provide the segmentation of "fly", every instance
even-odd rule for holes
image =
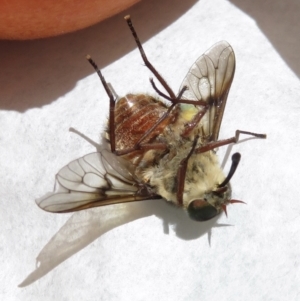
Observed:
[[[218,42],[197,59],[190,69],[183,81],[177,95],[148,60],[129,16],[125,16],[126,20],[145,64],[165,90],[165,92],[160,91],[151,77],[150,81],[157,94],[170,104],[166,104],[158,98],[145,94],[128,94],[120,99],[115,95],[97,66],[90,56],[86,57],[96,71],[109,98],[110,106],[108,127],[105,133],[106,139],[109,143],[109,148],[104,148],[98,152],[92,153],[71,162],[60,170],[56,176],[56,190],[37,200],[37,204],[46,211],[59,213],[76,211],[99,206],[161,198],[186,210],[191,218],[198,221],[206,221],[224,211],[227,215],[227,204],[243,202],[231,198],[231,188],[229,182],[239,163],[241,155],[236,152],[232,157],[232,163],[229,174],[225,176],[218,160],[215,149],[222,146],[238,142],[241,133],[259,138],[266,138],[266,134],[260,134],[239,130],[231,138],[219,140],[218,137],[228,95],[235,71],[235,56],[232,47],[225,41]]]

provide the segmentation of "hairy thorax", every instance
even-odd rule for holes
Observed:
[[[203,130],[205,119],[186,137],[182,137],[182,132],[185,128],[185,125],[192,120],[197,111],[195,107],[191,105],[185,105],[184,107],[180,106],[176,109],[170,115],[145,141],[145,143],[160,144],[165,145],[167,149],[161,150],[153,149],[145,151],[135,151],[123,157],[135,164],[135,175],[145,183],[155,188],[157,194],[162,196],[166,200],[178,205],[177,192],[178,185],[177,180],[177,175],[180,164],[188,155],[192,147],[196,135],[199,135]],[[214,151],[209,151],[199,154],[192,154],[188,162],[188,166],[185,180],[182,206],[186,208],[194,199],[205,199],[205,194],[215,189],[223,181],[225,177],[219,164],[218,159]],[[118,103],[117,109],[122,107],[123,113],[117,116],[123,115],[123,126],[126,119],[130,119],[133,127],[125,133],[124,126],[121,127],[123,136],[119,135],[119,146],[124,148],[127,144],[124,137],[131,134],[130,147],[140,138],[138,130],[141,126],[145,130],[149,129],[166,112],[167,108],[163,103],[149,96],[141,96],[128,95],[122,99]],[[205,142],[202,137],[198,142],[197,147],[201,147]],[[152,106],[152,115],[149,116],[147,107]],[[138,120],[132,120],[138,116]],[[142,100],[142,102],[137,103],[135,102]]]

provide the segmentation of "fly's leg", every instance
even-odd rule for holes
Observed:
[[[142,141],[148,137],[150,133],[154,131],[167,117],[169,117],[172,112],[173,109],[177,107],[177,104],[181,103],[185,103],[180,99],[187,88],[184,86],[177,96],[174,100],[170,99],[166,96],[171,102],[172,100],[172,105],[168,108],[167,112],[148,130],[143,134],[136,144],[133,150],[141,149],[142,145]],[[203,110],[199,111],[194,117],[191,122],[185,124],[185,129],[181,136],[184,137],[188,136],[188,135],[200,121],[205,114],[209,108],[209,106],[205,103]],[[155,88],[155,90],[160,92],[162,94],[156,87],[154,83],[152,83]],[[195,106],[196,105],[196,101],[194,101]],[[127,151],[126,154],[128,153]]]
[[[125,19],[129,27],[134,38],[143,60],[145,64],[148,68],[154,75],[167,92],[168,92],[169,96],[160,91],[156,86],[152,78],[149,79],[154,89],[159,95],[172,102],[172,105],[169,107],[167,112],[157,121],[155,125],[146,132],[142,136],[136,144],[135,148],[139,149],[140,146],[143,140],[152,132],[170,115],[172,110],[176,107],[177,104],[181,104],[183,103],[187,104],[200,105],[204,106],[204,110],[198,113],[191,122],[187,124],[185,132],[182,136],[187,136],[197,124],[201,119],[205,113],[208,109],[207,102],[200,100],[197,101],[193,100],[189,100],[181,99],[182,95],[186,91],[187,87],[183,87],[179,93],[177,97],[173,91],[164,79],[155,68],[149,61],[147,57],[137,34],[131,20],[130,15],[126,15],[124,19]]]
[[[142,143],[142,141],[148,137],[171,113],[172,111],[180,101],[182,95],[186,89],[186,87],[183,88],[175,99],[175,100],[172,104],[164,115],[148,130],[144,133],[138,141],[133,148],[128,149],[124,150],[116,150],[115,131],[115,110],[116,98],[116,93],[113,94],[109,84],[106,81],[103,75],[97,65],[89,55],[86,58],[93,67],[97,73],[104,88],[109,98],[110,103],[109,106],[109,132],[111,151],[117,155],[124,155],[139,150],[149,150],[153,149],[162,150],[167,150],[167,145],[161,143],[151,144]],[[203,111],[199,112],[187,126],[185,131],[183,135],[187,135],[201,119],[209,107],[206,106]],[[157,89],[153,82],[153,86]]]
[[[133,148],[128,149],[124,150],[116,150],[115,131],[115,110],[116,98],[114,96],[109,84],[106,81],[100,70],[97,65],[88,54],[87,59],[93,67],[97,73],[106,92],[108,96],[110,101],[109,110],[109,135],[110,139],[111,151],[117,155],[125,155],[137,150],[149,150],[153,149],[160,150],[167,150],[167,145],[161,143],[151,144],[142,144],[141,142],[169,115],[175,105],[170,106],[168,110],[157,122],[152,128],[148,130],[136,144]],[[115,96],[117,94],[114,92]]]
[[[110,90],[109,86],[97,65],[92,59],[88,54],[86,58],[93,67],[97,73],[106,92],[108,96],[110,101],[109,107],[109,133],[111,149],[111,150],[114,154],[116,149],[115,136],[115,121],[114,123],[115,117],[115,104],[116,100],[113,95],[112,91]]]
[[[182,160],[179,165],[179,167],[177,173],[177,200],[179,205],[182,206],[183,204],[183,196],[185,180],[186,173],[188,162],[189,159],[194,152],[199,138],[199,136],[197,136],[194,140],[192,147],[187,157]]]
[[[119,156],[129,154],[135,151],[141,150],[145,151],[152,150],[159,150],[163,151],[168,149],[168,147],[166,144],[160,143],[147,143],[143,144],[140,144],[136,145],[132,148],[127,149],[123,150],[115,150],[114,153]]]
[[[148,144],[142,144],[143,140],[147,138],[170,114],[176,105],[176,103],[174,103],[169,107],[167,111],[149,130],[145,132],[142,136],[137,142],[133,148],[125,150],[116,151],[115,130],[115,107],[116,99],[113,94],[110,88],[100,70],[97,65],[90,56],[87,56],[87,59],[96,71],[108,96],[110,101],[109,124],[109,132],[111,148],[112,152],[118,155],[125,155],[137,150],[154,149],[160,149],[164,150],[168,147],[164,144],[152,144],[152,146]],[[131,21],[130,16],[126,16],[125,18],[132,33],[134,37],[142,57],[146,65],[152,72],[169,94],[172,99],[176,99],[175,94],[155,68],[152,65],[148,60],[133,26]],[[181,96],[185,89],[183,91],[180,95]]]
[[[130,15],[128,15],[124,17],[131,31],[136,43],[139,50],[142,58],[145,64],[148,68],[155,76],[167,92],[168,92],[169,96],[166,95],[159,90],[157,88],[154,83],[153,79],[151,77],[150,81],[155,91],[160,95],[166,99],[170,100],[173,104],[184,103],[188,104],[201,105],[206,105],[206,102],[199,100],[200,101],[190,100],[184,100],[180,99],[183,93],[187,88],[185,86],[180,92],[176,98],[174,91],[173,93],[173,91],[164,79],[155,68],[149,61],[146,55],[138,36],[132,23]]]
[[[159,90],[156,86],[154,82],[153,78],[150,78],[150,82],[154,90],[161,96],[166,99],[170,101],[174,104],[190,104],[200,106],[200,105],[205,106],[207,105],[207,101],[199,100],[195,100],[181,99],[181,98],[183,94],[188,88],[187,86],[183,86],[183,87],[175,99],[172,98],[168,96]]]
[[[172,102],[166,113],[160,118],[157,121],[150,129],[146,131],[132,148],[124,150],[116,150],[115,131],[115,104],[117,99],[107,83],[99,68],[89,55],[87,58],[96,71],[105,89],[110,101],[109,124],[109,133],[111,149],[112,152],[118,155],[124,155],[139,150],[143,150],[158,149],[163,150],[167,149],[167,145],[158,143],[154,144],[147,144],[142,142],[165,120],[176,110],[177,104],[184,103],[198,105],[203,105],[205,108],[197,113],[193,120],[186,125],[185,130],[182,136],[187,136],[199,122],[207,110],[207,103],[200,100],[199,101],[191,100],[185,100],[181,99],[182,95],[186,91],[187,87],[183,87],[177,97],[167,83],[149,61],[145,53],[131,21],[130,16],[126,16],[125,19],[133,35],[143,60],[145,64],[155,76],[168,93],[169,97],[157,89],[152,78],[150,81],[153,87],[158,94]]]
[[[261,134],[249,132],[248,131],[236,130],[235,136],[227,139],[217,141],[213,141],[208,143],[207,144],[196,149],[195,148],[195,153],[197,154],[212,150],[221,146],[227,145],[232,143],[236,143],[240,140],[239,139],[240,134],[250,135],[251,136],[262,139],[266,139],[267,138],[266,134]]]
[[[152,78],[150,78],[150,81],[154,89],[159,95],[172,102],[172,107],[176,104],[191,104],[197,106],[201,106],[203,107],[193,118],[190,122],[188,122],[184,125],[184,129],[182,133],[181,134],[182,137],[188,137],[189,135],[193,130],[199,123],[204,115],[208,111],[209,107],[208,103],[206,101],[198,100],[193,100],[181,99],[181,98],[183,94],[187,89],[186,85],[183,87],[176,98],[177,99],[173,99],[169,97],[159,90],[156,86]]]
[[[141,55],[143,60],[145,64],[155,76],[167,92],[172,99],[175,99],[176,97],[174,93],[167,83],[159,73],[148,60],[137,34],[133,26],[130,15],[128,15],[124,17],[129,27],[134,38]]]

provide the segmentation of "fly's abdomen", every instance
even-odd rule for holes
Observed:
[[[150,96],[143,94],[132,95],[134,94],[128,94],[117,102],[115,109],[115,126],[116,148],[118,150],[130,149],[134,147],[145,133],[149,133],[141,143],[152,143],[158,135],[162,132],[168,122],[169,118],[168,118],[158,125],[154,131],[150,132],[148,131],[154,126],[167,110],[167,106],[161,102]]]

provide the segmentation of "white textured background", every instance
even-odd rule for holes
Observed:
[[[209,0],[196,1],[166,0],[162,1],[144,1],[127,11],[91,28],[56,38],[24,42],[0,41],[0,180],[0,262],[0,300],[6,300],[227,300],[300,300],[300,212],[299,187],[300,49],[300,4],[298,0],[241,1]],[[151,74],[144,66],[123,17],[126,13],[130,13],[149,58],[176,92],[190,66],[203,52],[216,42],[224,39],[231,43],[236,53],[237,68],[219,138],[231,137],[236,129],[241,129],[268,133],[268,140],[253,140],[234,146],[233,150],[242,152],[242,161],[233,181],[233,197],[245,201],[248,205],[233,205],[228,208],[229,217],[222,216],[206,223],[197,223],[189,220],[185,213],[157,200],[97,209],[74,214],[57,215],[44,212],[36,206],[34,199],[52,190],[55,172],[70,161],[96,149],[68,128],[73,127],[97,142],[104,125],[108,110],[108,100],[97,76],[84,58],[87,53],[91,54],[119,95],[131,92],[153,92],[148,79]],[[23,280],[26,288],[17,287]],[[37,256],[40,265],[35,266]]]

